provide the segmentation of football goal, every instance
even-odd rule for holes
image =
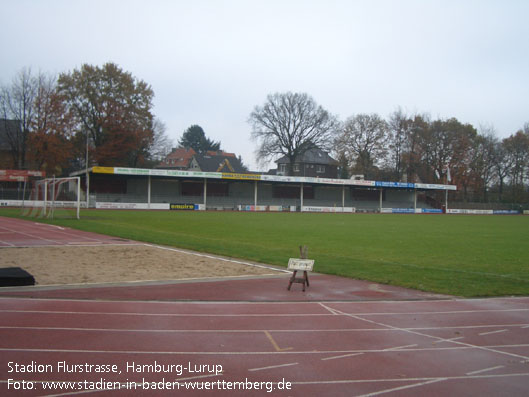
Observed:
[[[57,218],[80,218],[80,197],[81,193],[80,186],[80,177],[67,177],[65,178],[50,178],[34,181],[32,183],[31,191],[29,195],[29,200],[24,200],[22,207],[22,215],[30,217],[48,218],[52,219]]]

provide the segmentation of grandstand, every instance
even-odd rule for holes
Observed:
[[[267,210],[337,212],[387,212],[427,212],[441,212],[443,206],[448,207],[448,191],[456,190],[456,186],[356,180],[252,174],[127,168],[113,167],[92,167],[88,172],[90,190],[89,207],[105,208],[169,209],[172,204],[194,204],[196,209],[221,210]],[[86,175],[84,170],[72,174],[83,178],[82,184],[86,187]],[[444,203],[437,198],[444,195]]]

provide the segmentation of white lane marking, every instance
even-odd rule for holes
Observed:
[[[336,356],[323,358],[321,360],[323,361],[336,359],[343,358],[351,357],[361,355],[365,353],[350,353],[352,354],[348,354]]]
[[[328,311],[334,315],[340,315],[340,313],[324,304],[325,303],[319,302],[318,303],[318,304]]]
[[[256,368],[248,369],[248,371],[252,372],[264,370],[273,369],[291,366],[298,365],[298,363],[296,362],[294,363],[290,363],[277,365],[258,368]]]
[[[393,351],[407,348],[411,347],[415,347],[419,345],[415,344],[410,344],[412,345],[408,345],[395,347],[383,349],[385,351]]]
[[[429,384],[447,380],[447,378],[436,378],[438,379],[434,379],[414,384],[397,387],[383,390],[366,394],[360,395],[357,397],[370,397],[392,392],[397,391],[413,388],[423,386]]]
[[[487,332],[480,333],[477,335],[481,336],[488,335],[492,334],[505,332],[509,330],[505,329],[501,329],[503,330],[498,330]]]
[[[479,374],[485,372],[491,371],[497,369],[504,368],[504,366],[502,365],[498,366],[483,369],[470,372],[466,373],[466,375],[474,375]]]

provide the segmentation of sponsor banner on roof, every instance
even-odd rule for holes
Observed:
[[[94,173],[113,174],[114,174],[114,167],[107,167],[96,166],[92,167],[92,172]]]
[[[225,179],[247,180],[261,180],[261,175],[259,174],[251,174],[231,173],[222,173],[222,178]]]
[[[375,186],[380,187],[384,187],[403,188],[414,188],[416,184],[412,183],[394,182],[385,182],[377,181],[376,183],[375,181]]]
[[[415,183],[415,188],[420,189],[442,190],[457,190],[457,186],[453,185],[432,184]]]
[[[367,186],[372,187],[376,186],[376,182],[375,181],[361,180],[349,180],[347,184],[349,184],[355,186]]]

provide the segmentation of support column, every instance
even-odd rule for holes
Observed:
[[[258,182],[256,179],[254,182],[254,205],[256,208],[257,204],[258,190]]]
[[[380,214],[382,212],[383,200],[383,188],[380,189],[379,198],[379,210]]]
[[[203,198],[204,210],[208,209],[207,208],[207,180],[205,177],[204,182],[204,187]]]
[[[303,203],[303,183],[301,183],[300,186],[300,204],[301,204],[300,208],[300,212],[302,212],[302,208],[304,204]]]
[[[148,178],[148,183],[147,192],[148,196],[147,199],[148,209],[152,208],[151,207],[151,175],[149,175]]]
[[[448,189],[446,189],[445,192],[445,213],[448,213]]]
[[[345,204],[345,185],[343,185],[342,188],[342,212],[344,212]]]
[[[415,188],[414,193],[414,211],[416,211],[417,207],[417,191]]]

